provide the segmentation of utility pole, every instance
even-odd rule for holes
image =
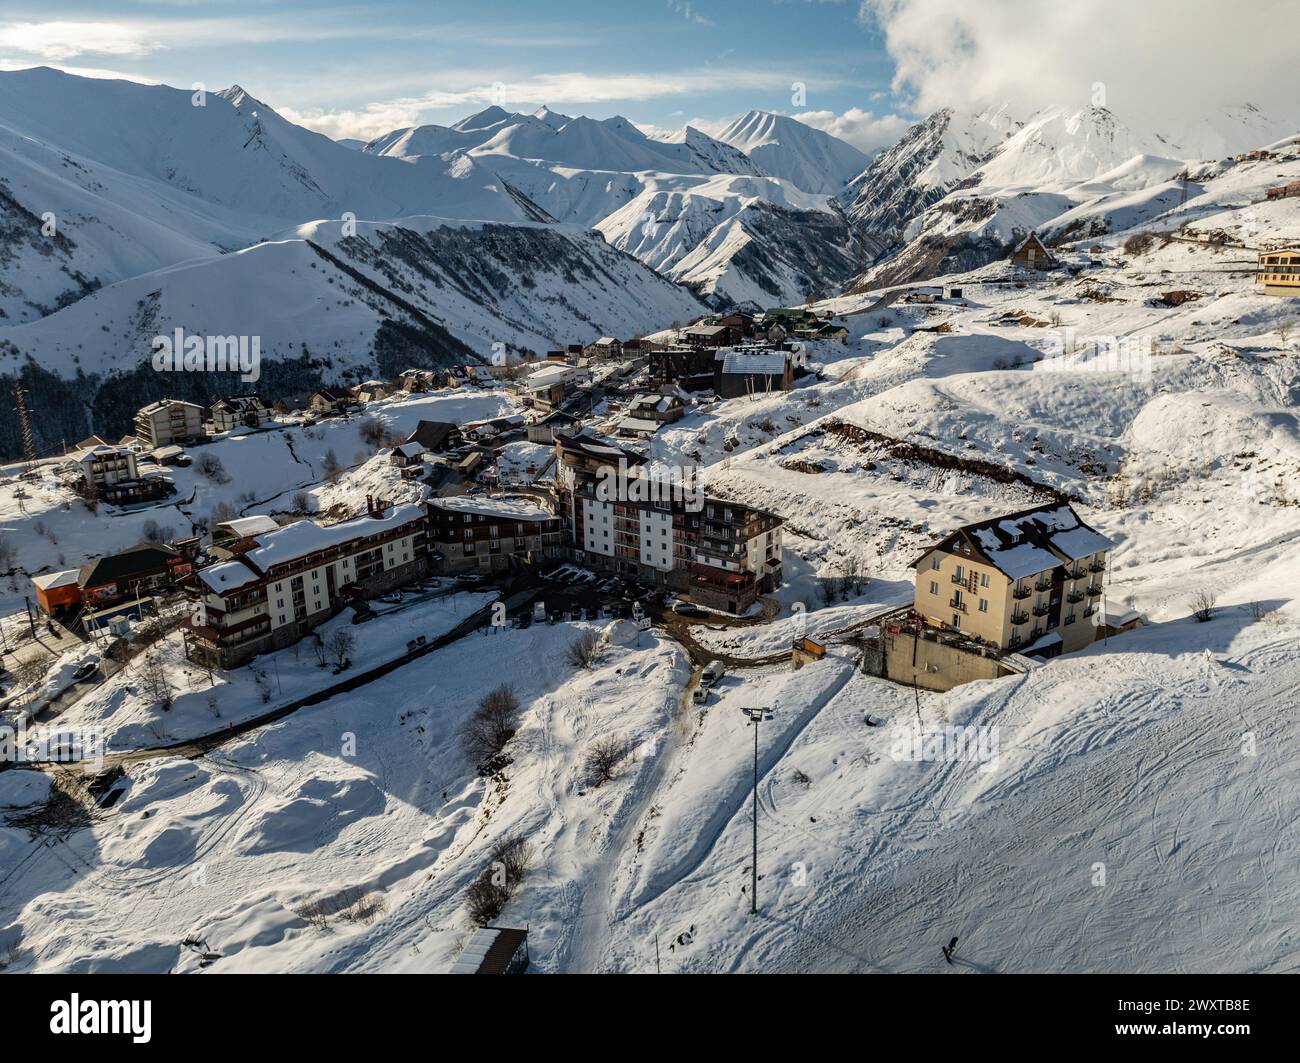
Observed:
[[[752,839],[751,889],[751,915],[758,915],[757,898],[758,826],[758,732],[760,722],[769,711],[766,707],[746,710],[754,730],[753,794]]]
[[[36,639],[36,630],[31,608],[30,598],[25,595],[24,600],[30,627],[32,638]]]
[[[29,475],[34,471],[37,459],[33,432],[31,426],[26,403],[26,391],[19,383],[13,389],[20,429],[24,458],[24,473]]]

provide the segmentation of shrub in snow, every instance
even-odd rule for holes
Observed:
[[[591,670],[599,660],[602,654],[603,647],[599,636],[593,632],[584,632],[578,636],[570,646],[566,654],[566,660],[576,667],[586,670]]]
[[[597,787],[613,779],[619,765],[627,756],[627,743],[618,737],[607,737],[598,740],[589,747],[584,756],[584,768],[591,786]]]
[[[467,895],[467,905],[471,919],[479,926],[489,925],[497,918],[526,875],[531,861],[531,848],[526,839],[519,835],[511,835],[497,843],[491,852],[489,864],[469,888]]]
[[[489,765],[501,752],[516,732],[520,705],[512,687],[508,685],[503,685],[487,693],[480,701],[475,711],[466,723],[461,735],[462,748],[471,762],[482,767]]]

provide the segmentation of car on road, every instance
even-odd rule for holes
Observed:
[[[404,595],[400,592],[395,591],[381,595],[379,601],[389,604],[398,604],[404,601]]]
[[[97,658],[96,660],[88,661],[77,668],[72,674],[72,680],[77,683],[84,682],[88,680],[96,674],[100,666],[100,662]]]

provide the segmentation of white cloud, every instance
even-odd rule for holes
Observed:
[[[829,111],[804,112],[791,115],[796,119],[848,142],[869,156],[897,142],[914,121],[894,114],[876,115],[859,108],[851,108],[842,114]]]
[[[138,58],[151,54],[162,45],[145,27],[109,22],[48,21],[44,22],[0,22],[0,38],[7,49],[48,60],[59,61],[86,54],[103,54]]]
[[[579,72],[542,74],[511,82],[483,83],[460,90],[436,90],[421,95],[376,102],[359,109],[325,110],[300,110],[276,106],[286,118],[335,138],[371,139],[394,129],[420,123],[427,112],[479,108],[494,104],[509,110],[530,111],[545,103],[558,109],[696,95],[724,89],[748,88],[765,90],[784,85],[789,78],[768,71],[745,68],[711,69],[696,71],[596,75]],[[724,125],[694,119],[688,123],[706,131]]]
[[[1296,0],[1090,0],[1086,3],[1044,3],[1039,0],[1000,0],[996,3],[973,3],[968,0],[861,0],[862,20],[879,27],[896,66],[894,90],[913,96],[919,109],[1009,102],[1025,112],[1051,105],[1086,107],[1094,101],[1097,85],[1104,89],[1104,105],[1118,114],[1193,115],[1197,109],[1251,102],[1267,111],[1300,121],[1300,64],[1296,60]]]

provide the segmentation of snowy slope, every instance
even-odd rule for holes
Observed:
[[[759,111],[752,111],[735,119],[717,135],[718,139],[741,150],[772,176],[784,179],[803,191],[831,195],[839,193],[850,180],[863,172],[869,161],[866,155],[842,140],[788,116]]]
[[[440,366],[594,340],[602,335],[634,336],[674,319],[690,320],[705,309],[691,294],[583,229],[556,226],[467,223],[417,217],[396,223],[357,223],[356,236],[346,236],[337,221],[304,226],[243,251],[179,265],[112,284],[48,317],[0,332],[0,374],[19,374],[32,356],[46,372],[32,383],[33,398],[46,412],[37,428],[42,448],[98,430],[115,436],[127,432],[135,408],[166,395],[205,402],[244,385],[215,373],[158,374],[151,367],[152,338],[180,328],[190,335],[260,336],[263,374],[257,386],[270,395],[302,395],[323,383],[391,376],[414,365]],[[16,448],[15,424],[0,433],[0,445]]]

